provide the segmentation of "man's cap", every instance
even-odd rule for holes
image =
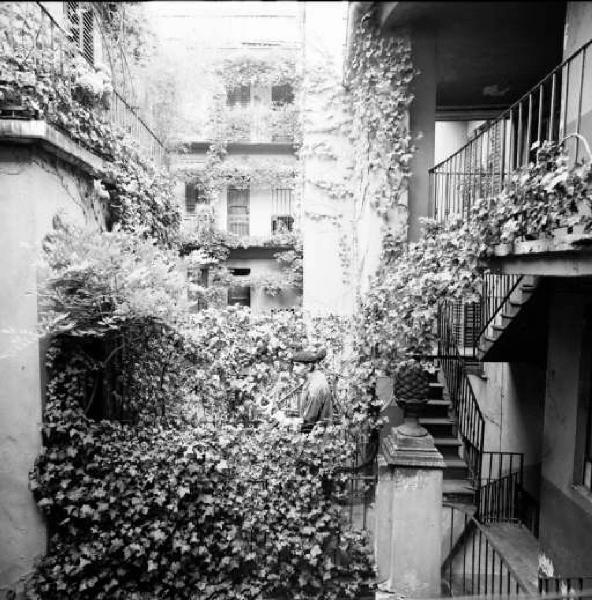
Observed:
[[[320,362],[325,358],[327,353],[325,348],[317,349],[311,349],[301,350],[294,353],[292,357],[292,361],[300,363],[306,363],[310,364]]]

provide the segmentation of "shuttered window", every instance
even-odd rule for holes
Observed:
[[[196,207],[199,205],[207,204],[207,199],[199,187],[198,183],[188,182],[185,187],[185,211],[187,216],[196,215]]]
[[[70,40],[74,43],[81,53],[90,64],[94,65],[95,60],[94,37],[95,24],[93,10],[84,3],[78,2],[65,2],[65,12],[68,32]]]
[[[249,221],[250,193],[248,188],[244,189],[229,187],[227,191],[227,231],[231,233],[242,236],[249,236]]]
[[[250,102],[250,86],[239,86],[227,90],[227,106],[241,106],[246,107]]]

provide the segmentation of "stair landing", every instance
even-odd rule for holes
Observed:
[[[538,594],[538,553],[539,547],[538,542],[531,532],[521,524],[505,523],[492,523],[483,526],[490,541],[511,567],[517,577],[531,595]]]

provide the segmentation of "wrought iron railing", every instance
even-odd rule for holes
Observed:
[[[463,357],[459,353],[457,341],[454,334],[452,319],[454,307],[452,302],[441,303],[439,313],[438,332],[440,360],[452,404],[463,444],[463,456],[467,464],[473,485],[477,488],[480,484],[481,476],[482,457],[484,449],[485,420],[480,409],[466,373]]]
[[[506,303],[512,294],[518,287],[523,279],[523,275],[509,274],[486,273],[483,280],[482,299],[482,321],[483,325],[479,337],[485,335],[490,325],[495,323]]]
[[[519,576],[497,548],[489,536],[487,530],[475,517],[454,505],[446,503],[443,505],[445,530],[450,533],[443,554],[445,558],[442,567],[442,579],[444,591],[453,596],[497,596],[504,597],[527,594],[528,590]]]
[[[0,49],[6,57],[17,57],[30,63],[33,68],[32,77],[41,82],[51,81],[55,88],[65,86],[72,90],[74,83],[71,76],[72,67],[76,59],[85,61],[91,71],[95,69],[91,57],[54,18],[40,2],[5,2],[2,7],[2,12],[10,26],[0,29]],[[110,76],[113,90],[101,105],[93,109],[103,121],[112,125],[128,134],[142,151],[160,165],[164,162],[166,151],[163,144],[141,115],[138,106],[127,70],[122,74],[112,66]],[[3,78],[11,77],[16,89],[23,86],[23,82],[18,80],[21,73],[1,73]],[[124,59],[123,54],[119,59],[119,65]],[[35,81],[29,81],[31,85],[35,86]]]
[[[429,170],[431,187],[431,208],[433,217],[441,222],[454,218],[467,219],[476,201],[481,198],[491,198],[502,190],[512,172],[534,160],[534,142],[560,141],[572,134],[582,134],[583,110],[589,110],[588,101],[584,104],[585,93],[592,84],[592,70],[589,58],[591,39],[554,69],[535,86],[497,117],[478,129],[476,135],[455,153]],[[581,151],[585,151],[580,138],[575,136],[566,141],[571,158],[577,161],[581,156]]]
[[[562,595],[560,596],[564,598],[573,598],[592,599],[592,575],[589,576],[575,577],[549,576],[539,576],[538,582],[539,594],[543,597]]]
[[[515,452],[483,452],[482,477],[478,493],[478,502],[477,517],[481,523],[497,523],[502,522],[521,523],[523,519],[522,499],[523,487],[524,454]]]

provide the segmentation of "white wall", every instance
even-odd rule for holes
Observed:
[[[303,135],[305,148],[312,148],[319,143],[329,144],[338,160],[332,160],[312,154],[306,154],[303,159],[303,200],[304,284],[303,309],[313,314],[351,314],[353,310],[356,284],[355,277],[355,259],[353,244],[353,200],[333,198],[316,184],[323,182],[340,185],[347,183],[352,165],[352,150],[348,139],[337,129],[326,131],[347,117],[338,96],[341,88],[346,27],[346,3],[340,2],[303,2],[304,18],[304,73],[302,106],[304,118]],[[327,73],[324,83],[319,83],[319,73]]]
[[[28,475],[41,446],[42,395],[41,390],[43,378],[39,343],[34,335],[37,327],[37,294],[36,267],[43,237],[51,230],[53,217],[59,210],[64,220],[94,228],[100,226],[101,216],[88,200],[93,196],[89,180],[75,176],[70,170],[48,161],[26,148],[8,147],[0,152],[1,175],[0,194],[0,254],[2,261],[0,272],[0,418],[0,596],[3,587],[11,584],[32,570],[34,559],[45,553],[45,527],[28,486]]]
[[[266,312],[273,308],[291,308],[300,305],[300,298],[294,291],[285,291],[276,296],[272,296],[266,293],[261,289],[251,289],[251,310],[256,313]],[[243,259],[239,258],[233,258],[226,263],[229,268],[247,268],[251,270],[250,277],[264,276],[270,274],[278,274],[281,270],[275,259],[247,258]]]

